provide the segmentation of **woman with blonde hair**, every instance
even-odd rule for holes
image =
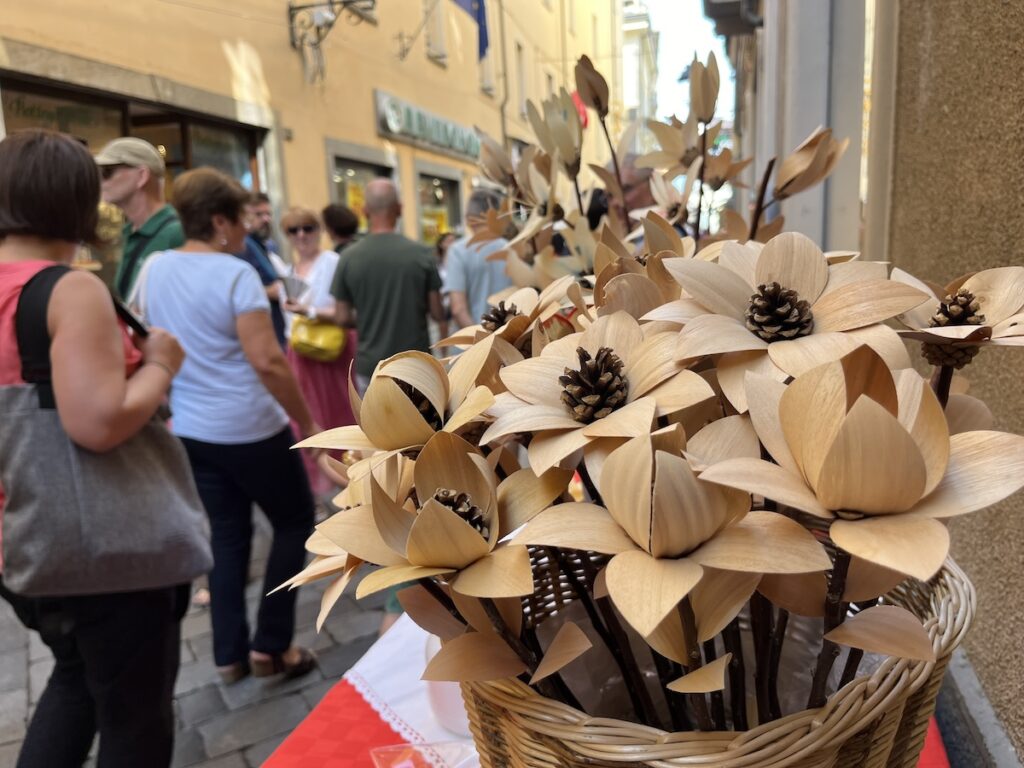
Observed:
[[[322,229],[317,214],[308,208],[293,207],[283,215],[280,224],[292,249],[291,275],[300,279],[307,286],[300,295],[291,295],[283,307],[294,316],[298,316],[323,323],[333,323],[336,301],[329,290],[340,260],[346,257],[321,247]],[[343,330],[345,340],[340,355],[333,360],[327,361],[305,356],[288,345],[288,360],[316,421],[325,429],[355,424],[355,420],[349,397],[348,375],[355,353],[355,331]],[[321,497],[330,492],[333,482],[304,450],[304,459],[314,493]]]

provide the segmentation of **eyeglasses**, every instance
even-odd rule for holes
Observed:
[[[301,232],[308,234],[315,232],[319,229],[318,225],[312,224],[306,224],[304,225],[288,227],[285,231],[290,236],[294,236]]]
[[[100,167],[100,175],[103,180],[108,180],[121,169],[132,167],[126,164],[115,164],[113,165],[104,165]]]

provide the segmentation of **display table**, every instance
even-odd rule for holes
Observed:
[[[425,653],[427,634],[406,616],[402,617],[341,679],[263,765],[267,768],[374,768],[369,750],[379,747],[405,743],[422,745],[463,740],[460,736],[443,728],[435,718],[429,701],[427,684],[420,679],[426,664]],[[918,768],[949,768],[949,763],[933,718]],[[437,768],[463,768],[464,764],[452,765],[439,752],[426,757]]]

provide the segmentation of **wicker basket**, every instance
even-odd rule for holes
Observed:
[[[937,661],[928,663],[887,658],[873,674],[856,679],[832,696],[822,709],[802,711],[744,732],[669,732],[629,722],[591,717],[564,704],[543,697],[516,679],[461,685],[474,737],[484,768],[541,768],[597,766],[700,766],[704,768],[766,768],[839,766],[843,768],[911,768],[916,765],[950,656],[968,631],[975,611],[975,590],[957,564],[948,559],[942,570],[928,584],[908,580],[887,595],[887,601],[906,607],[921,618],[932,639]],[[564,584],[550,581],[539,593],[542,621],[571,599]]]

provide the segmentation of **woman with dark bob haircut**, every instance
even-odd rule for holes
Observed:
[[[243,251],[246,232],[242,210],[250,195],[233,179],[208,167],[185,172],[174,181],[172,196],[187,240],[183,247],[150,256],[139,279],[135,301],[147,320],[170,330],[179,338],[188,356],[170,394],[174,431],[185,444],[199,491],[211,524],[214,567],[209,577],[214,659],[222,678],[229,684],[247,675],[304,674],[316,665],[311,651],[291,645],[294,631],[296,590],[268,593],[303,568],[305,560],[304,542],[312,531],[314,503],[300,454],[289,446],[318,431],[273,331],[267,295],[254,268],[232,255]],[[251,635],[246,615],[245,588],[248,574],[254,502],[267,515],[274,532],[255,629]],[[289,418],[298,426],[298,437],[289,428]]]
[[[110,294],[101,281],[89,273],[54,267],[70,264],[80,242],[94,240],[100,191],[99,171],[87,150],[73,139],[56,133],[35,130],[14,133],[0,141],[0,388],[24,386],[14,318],[24,287],[32,284],[31,295],[43,298],[25,301],[44,318],[49,337],[49,377],[60,422],[70,440],[85,451],[103,454],[132,438],[153,418],[183,360],[182,348],[170,333],[154,328],[144,340],[132,337],[118,321]],[[25,597],[0,586],[0,591],[26,626],[38,632],[56,661],[26,734],[17,766],[59,768],[83,765],[98,730],[100,766],[169,766],[174,734],[172,695],[179,662],[180,622],[188,603],[189,584],[168,584],[160,588],[140,590],[128,583],[117,593],[68,596]],[[13,498],[35,493],[45,496],[75,489],[26,488],[25,477],[2,477]],[[0,467],[7,466],[0,444]],[[0,487],[0,511],[5,504]]]

